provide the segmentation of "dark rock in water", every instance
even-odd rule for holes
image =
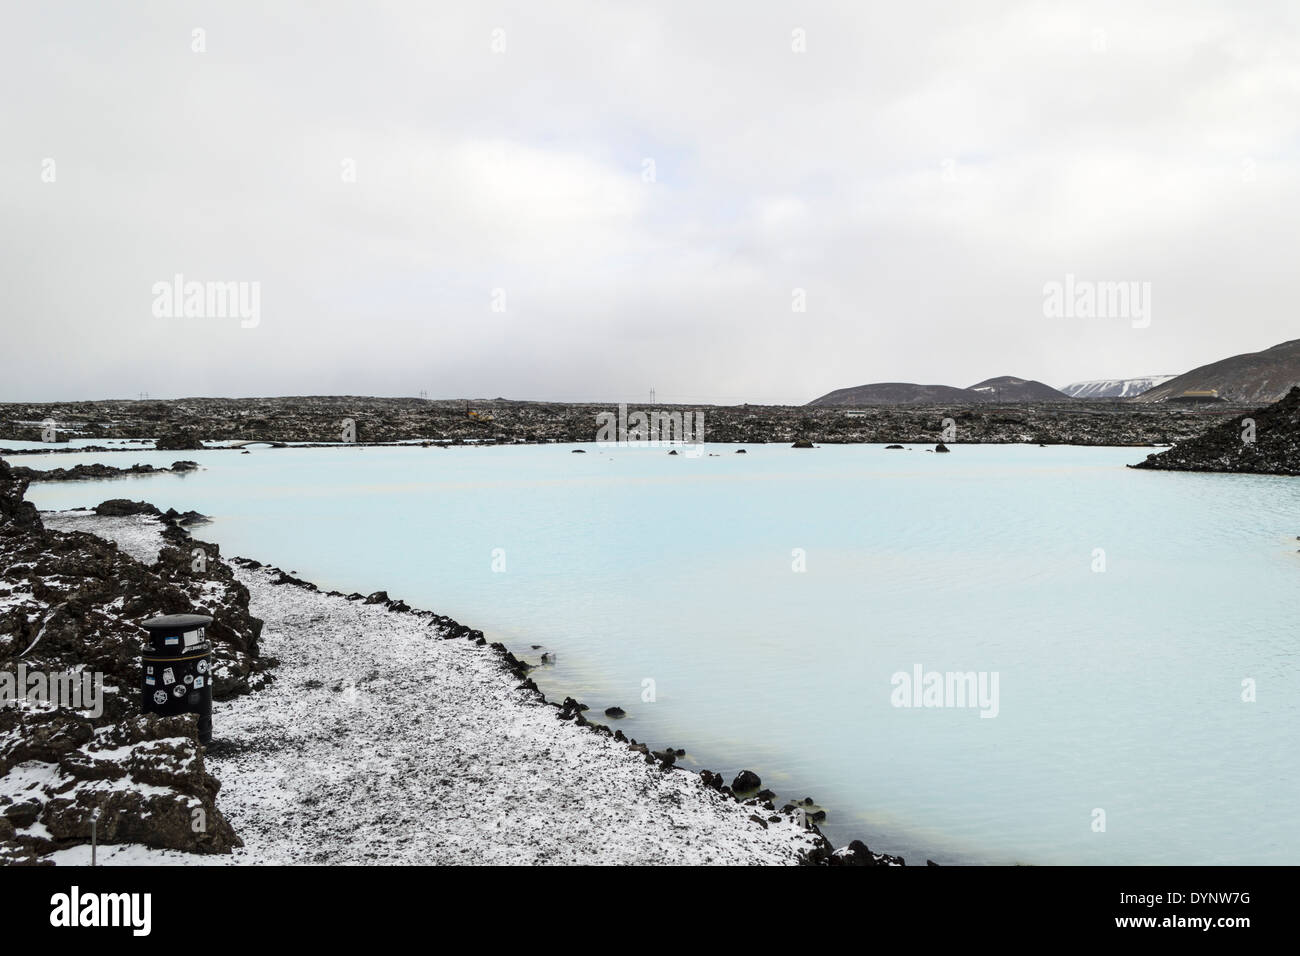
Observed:
[[[734,779],[731,786],[732,790],[736,792],[745,792],[759,789],[762,784],[761,778],[755,773],[749,770],[742,770]]]
[[[933,860],[927,859],[926,863],[928,867],[936,867],[941,866]]]
[[[893,444],[886,446],[886,450],[902,450],[903,446],[899,444]]]
[[[665,766],[671,766],[675,763],[676,757],[675,751],[668,749],[658,751],[653,751],[652,755],[661,762]]]
[[[384,604],[388,603],[390,599],[386,591],[376,591],[365,598],[364,603],[369,605],[380,604]]]
[[[757,799],[770,801],[774,799],[776,795],[772,790],[766,788],[759,791],[756,795]]]
[[[934,451],[938,453],[947,453],[951,451],[944,443],[940,442],[935,447]]]
[[[853,840],[842,850],[835,855],[837,865],[846,866],[876,866],[881,865],[877,860],[876,855],[871,852],[865,843],[860,840]]]
[[[572,453],[586,453],[584,449],[574,449],[573,448]]]
[[[605,716],[612,718],[621,718],[625,716],[625,712],[621,707],[615,706],[611,706],[604,711]]]
[[[735,453],[736,454],[747,454],[747,453],[746,449],[741,448],[743,449],[737,449]]]
[[[162,512],[155,506],[147,502],[134,502],[127,499],[110,499],[96,506],[94,510],[97,515],[115,517],[145,514],[155,516],[161,516]]]
[[[670,450],[668,453],[670,455],[675,456],[679,453],[675,450]]]
[[[583,712],[589,709],[588,705],[583,704],[571,697],[566,697],[560,706],[560,710],[558,715],[561,720],[569,720],[576,719],[579,724],[585,724],[585,719],[581,717]]]
[[[797,449],[810,449],[815,447],[812,441],[802,437],[794,442],[791,447]]]
[[[184,430],[177,430],[162,435],[156,440],[155,445],[156,450],[202,450],[203,446],[201,441],[191,432]]]
[[[170,467],[172,472],[186,472],[196,470],[200,467],[196,462],[188,460],[174,461]]]

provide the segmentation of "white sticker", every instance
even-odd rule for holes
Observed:
[[[151,675],[154,673],[154,669],[153,665],[146,665],[146,673]]]
[[[202,630],[187,631],[183,634],[184,646],[189,647],[200,643],[202,636]]]
[[[165,645],[174,645],[179,643],[179,638],[177,637],[174,636],[165,638]]]
[[[168,696],[166,692],[162,690],[157,690],[154,695],[154,699],[155,703],[160,705],[166,703],[168,699]]]
[[[182,697],[186,694],[187,690],[186,686],[183,684],[177,684],[173,689],[173,695],[178,698]]]
[[[183,681],[187,684],[190,684],[194,682],[194,678],[192,675],[186,674]]]
[[[163,670],[162,676],[164,685],[170,685],[175,683],[175,679],[172,668],[168,667]]]
[[[153,686],[156,682],[154,676],[147,676],[145,680],[146,685]]]
[[[203,676],[199,676],[194,679],[193,686],[196,689],[200,689],[204,687],[205,683],[205,679]]]

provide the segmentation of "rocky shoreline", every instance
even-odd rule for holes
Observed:
[[[1238,414],[1212,427],[1204,433],[1165,452],[1151,455],[1142,462],[1129,467],[1154,470],[1212,472],[1289,476],[1300,475],[1300,385],[1294,387],[1278,402]]]
[[[750,770],[728,783],[713,771],[691,772],[674,766],[683,749],[653,747],[587,718],[587,707],[572,698],[549,702],[528,676],[532,666],[464,624],[377,593],[368,596],[321,591],[314,585],[251,559],[222,559],[216,546],[187,536],[181,515],[117,498],[89,511],[41,516],[22,498],[28,480],[0,461],[0,667],[104,672],[104,709],[97,718],[66,708],[0,707],[0,863],[76,862],[97,809],[101,859],[145,863],[181,862],[201,853],[238,862],[406,862],[397,844],[359,859],[341,844],[298,857],[266,835],[289,825],[266,816],[268,793],[282,799],[278,764],[303,759],[307,774],[340,739],[304,741],[307,757],[276,739],[308,733],[319,717],[369,687],[411,680],[402,654],[350,681],[311,678],[291,688],[316,662],[287,665],[261,651],[264,623],[249,608],[273,619],[273,635],[297,634],[283,646],[286,659],[308,647],[340,667],[335,658],[343,642],[371,641],[370,652],[382,656],[384,643],[407,641],[403,654],[429,655],[427,680],[445,680],[446,648],[463,645],[451,673],[468,665],[478,677],[452,686],[453,694],[486,694],[505,709],[503,727],[455,725],[459,708],[447,719],[416,711],[429,725],[414,746],[442,734],[433,757],[468,745],[467,764],[500,759],[496,774],[471,773],[461,800],[499,801],[506,819],[518,812],[519,794],[502,797],[490,780],[521,787],[561,759],[568,773],[534,798],[541,806],[567,789],[584,802],[581,819],[548,808],[552,826],[585,834],[595,816],[608,818],[594,841],[532,838],[506,850],[483,833],[476,856],[505,863],[540,852],[531,862],[785,862],[818,865],[904,865],[901,858],[873,852],[858,840],[837,851],[816,827],[820,812],[808,797],[776,807],[775,797]],[[217,740],[204,752],[192,717],[160,719],[137,711],[139,620],[190,609],[211,613],[218,668]],[[417,761],[409,734],[390,734],[387,714],[359,737],[355,703],[338,730],[355,749],[392,747],[394,765]],[[266,732],[269,711],[300,708],[303,695],[318,697],[321,711],[303,711],[301,725]],[[335,801],[338,815],[354,813],[330,785],[303,796],[294,814]],[[599,808],[583,795],[594,773],[620,781]],[[443,823],[435,816],[423,818],[411,833],[381,828],[380,845],[400,834],[405,844]],[[329,639],[319,624],[356,616],[367,625]],[[661,829],[661,804],[696,821]],[[391,765],[373,758],[366,764],[382,779]],[[513,725],[523,722],[533,730],[516,741]],[[509,757],[484,758],[483,751],[507,751]],[[349,824],[353,831],[373,824],[366,818]],[[636,830],[620,821],[645,816]],[[443,769],[442,785],[457,776]]]
[[[106,842],[141,842],[199,853],[225,853],[240,843],[217,804],[218,781],[206,771],[194,716],[161,719],[140,716],[138,703],[140,636],[138,622],[158,614],[204,609],[218,619],[208,633],[214,644],[214,698],[226,700],[262,687],[273,663],[259,652],[260,621],[248,613],[248,592],[220,558],[218,546],[192,540],[178,527],[156,523],[154,556],[129,554],[97,535],[48,529],[24,495],[27,483],[0,460],[0,672],[99,676],[99,707],[73,707],[28,700],[25,687],[0,706],[0,863],[35,862],[57,850],[89,841],[94,811],[99,838]],[[143,519],[127,515],[99,520],[133,523]],[[198,562],[207,568],[200,579],[191,570]]]

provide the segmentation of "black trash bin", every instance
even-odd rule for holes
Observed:
[[[142,627],[149,633],[150,645],[142,654],[142,712],[168,716],[186,713],[197,713],[199,739],[204,744],[211,742],[212,664],[211,645],[206,636],[206,627],[212,623],[212,617],[193,614],[176,614],[157,617],[143,623]]]

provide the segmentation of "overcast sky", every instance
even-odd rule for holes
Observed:
[[[0,42],[0,275],[4,293],[2,401],[201,395],[357,394],[644,401],[652,384],[660,401],[800,403],[837,388],[881,380],[964,385],[1006,373],[1049,382],[1173,372],[1297,337],[1297,224],[1300,220],[1300,3],[1061,3],[673,2],[149,3],[45,2],[9,8]],[[1150,321],[1044,315],[1044,285],[1070,274],[1082,281],[1150,282]],[[155,283],[185,281],[259,283],[260,309],[255,326],[236,315],[159,315]]]

